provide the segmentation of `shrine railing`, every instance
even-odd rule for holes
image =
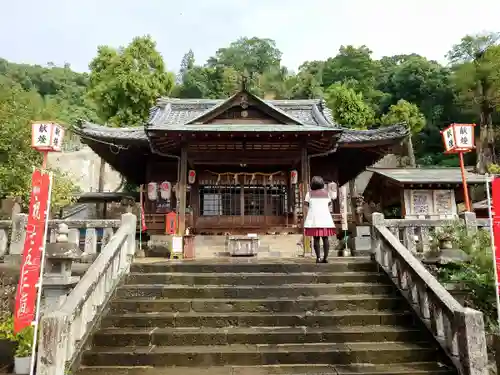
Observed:
[[[383,215],[375,212],[372,217],[372,247],[375,259],[381,268],[385,271],[408,301],[413,309],[449,356],[459,370],[460,374],[469,375],[488,375],[488,363],[484,325],[482,313],[473,309],[465,308],[457,302],[449,292],[433,277],[407,247],[405,247],[388,227]]]
[[[82,259],[93,260],[101,251],[109,241],[115,230],[121,226],[121,220],[64,220],[54,219],[49,221],[48,226],[49,230],[47,240],[52,243],[55,242],[56,230],[59,224],[63,223],[67,225],[69,229],[68,240],[72,243],[78,244],[83,253]],[[23,250],[26,233],[27,214],[16,214],[12,221],[0,221],[0,257],[2,254],[2,232],[11,230],[10,237],[10,242],[4,255],[9,255],[15,257],[20,257]]]
[[[94,329],[107,303],[124,276],[129,272],[131,261],[135,252],[135,237],[137,220],[136,216],[130,213],[122,214],[121,224],[117,232],[110,238],[97,258],[75,287],[60,306],[44,314],[40,323],[41,328],[38,352],[37,369],[37,375],[65,375],[78,358],[89,336]]]
[[[437,229],[449,226],[464,225],[466,229],[472,233],[479,228],[487,229],[489,221],[488,219],[476,219],[475,214],[471,212],[463,213],[460,218],[452,219],[386,219],[380,214],[383,221],[382,225],[388,229],[409,251],[415,254],[424,253],[431,250],[432,239],[435,234]]]

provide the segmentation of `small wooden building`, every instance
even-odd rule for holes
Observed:
[[[188,226],[192,233],[218,234],[223,233],[300,233],[303,195],[312,175],[320,175],[328,182],[334,182],[341,186],[400,145],[408,133],[404,126],[396,125],[373,130],[351,130],[343,128],[334,122],[330,112],[322,100],[264,100],[252,94],[244,88],[226,100],[161,98],[151,112],[150,117],[145,126],[113,128],[83,122],[73,129],[102,158],[131,182],[141,184],[171,182],[173,193],[167,198],[158,197],[151,200],[144,194],[145,219],[151,234],[165,234],[165,215],[172,211],[178,212],[179,233],[183,233]]]
[[[444,218],[457,215],[457,204],[464,202],[462,178],[460,168],[371,168],[366,169],[373,174],[363,194],[365,202],[372,202],[386,210],[392,208],[400,212],[396,215],[405,218]],[[485,176],[474,173],[471,169],[466,171],[467,182],[470,189],[478,185],[485,185]]]

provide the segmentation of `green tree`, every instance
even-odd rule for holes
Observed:
[[[462,38],[461,42],[453,46],[448,55],[449,60],[455,64],[454,75],[454,81],[462,103],[468,105],[476,114],[480,128],[480,138],[477,144],[477,168],[480,173],[485,173],[489,165],[496,162],[495,151],[495,139],[493,125],[493,116],[497,109],[500,99],[500,47],[497,43],[500,39],[500,33],[485,33],[487,34],[469,35]]]
[[[137,37],[126,47],[114,48],[107,46],[99,46],[97,55],[89,65],[91,70],[90,76],[89,95],[95,103],[100,117],[110,126],[132,126],[144,123],[147,119],[151,108],[159,97],[169,94],[174,86],[174,75],[166,70],[162,56],[156,49],[156,44],[149,35],[144,37]],[[105,162],[101,159],[99,174],[98,190],[102,191],[104,187],[104,180]]]
[[[207,67],[229,67],[234,68],[239,74],[247,73],[251,75],[255,73],[262,74],[272,68],[280,68],[280,64],[282,53],[276,46],[275,40],[269,39],[264,39],[255,37],[251,38],[243,37],[232,43],[227,47],[218,49],[213,57],[209,58],[207,62]]]
[[[337,83],[330,86],[326,92],[326,102],[328,106],[332,111],[334,119],[340,124],[347,127],[361,129],[366,129],[374,120],[374,113],[370,106],[365,103],[361,93],[356,93],[353,89]]]
[[[42,97],[35,90],[25,91],[17,84],[4,80],[0,82],[0,132],[0,199],[9,196],[16,196],[21,197],[24,204],[28,204],[31,187],[31,175],[33,166],[40,166],[42,161],[41,154],[31,148],[31,130],[30,121],[45,120],[58,121],[58,111],[55,106],[47,107]],[[61,208],[73,202],[73,194],[78,190],[67,176],[58,170],[54,170],[54,179],[51,204],[52,212],[56,212]]]
[[[401,99],[395,105],[391,105],[388,113],[384,114],[381,119],[381,124],[385,126],[401,123],[405,123],[410,131],[410,136],[406,143],[408,156],[410,160],[409,163],[412,167],[416,167],[415,154],[413,148],[413,144],[412,137],[420,132],[426,126],[426,120],[416,105],[408,102],[405,100]]]
[[[90,76],[89,95],[95,103],[100,117],[107,123],[113,126],[130,126],[143,123],[147,118],[151,107],[155,104],[156,99],[170,93],[174,84],[174,75],[167,71],[161,55],[156,49],[156,43],[148,36],[135,38],[127,47],[115,48],[107,46],[99,46],[97,55],[89,65],[91,71]]]

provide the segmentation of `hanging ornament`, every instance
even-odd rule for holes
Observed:
[[[337,184],[334,182],[332,182],[327,185],[327,187],[328,193],[330,197],[330,199],[336,199],[338,194],[337,192],[338,190]]]
[[[171,183],[169,181],[165,181],[161,183],[160,188],[160,195],[162,199],[166,200],[170,199],[171,195],[172,189]]]
[[[298,178],[298,174],[297,170],[292,170],[290,173],[290,182],[293,186],[293,184],[297,184]]]
[[[271,175],[273,174],[269,175],[269,185],[272,186],[273,184],[273,175]]]
[[[195,182],[196,178],[196,171],[194,170],[189,170],[188,175],[188,182],[189,184],[193,184]]]
[[[217,176],[216,185],[219,185],[221,180],[221,176],[219,173]]]
[[[157,187],[157,183],[153,182],[149,182],[147,190],[148,194],[148,199],[152,201],[156,201],[158,197]]]
[[[255,173],[253,173],[252,172],[251,177],[250,183],[255,183],[256,177]]]
[[[238,178],[239,174],[237,173],[235,173],[234,176],[234,183],[237,185],[239,183]]]

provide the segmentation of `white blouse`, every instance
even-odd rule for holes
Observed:
[[[336,194],[323,190],[316,190],[306,194],[305,200],[308,204],[308,212],[304,224],[304,228],[335,228],[334,222],[328,205],[336,198]]]

